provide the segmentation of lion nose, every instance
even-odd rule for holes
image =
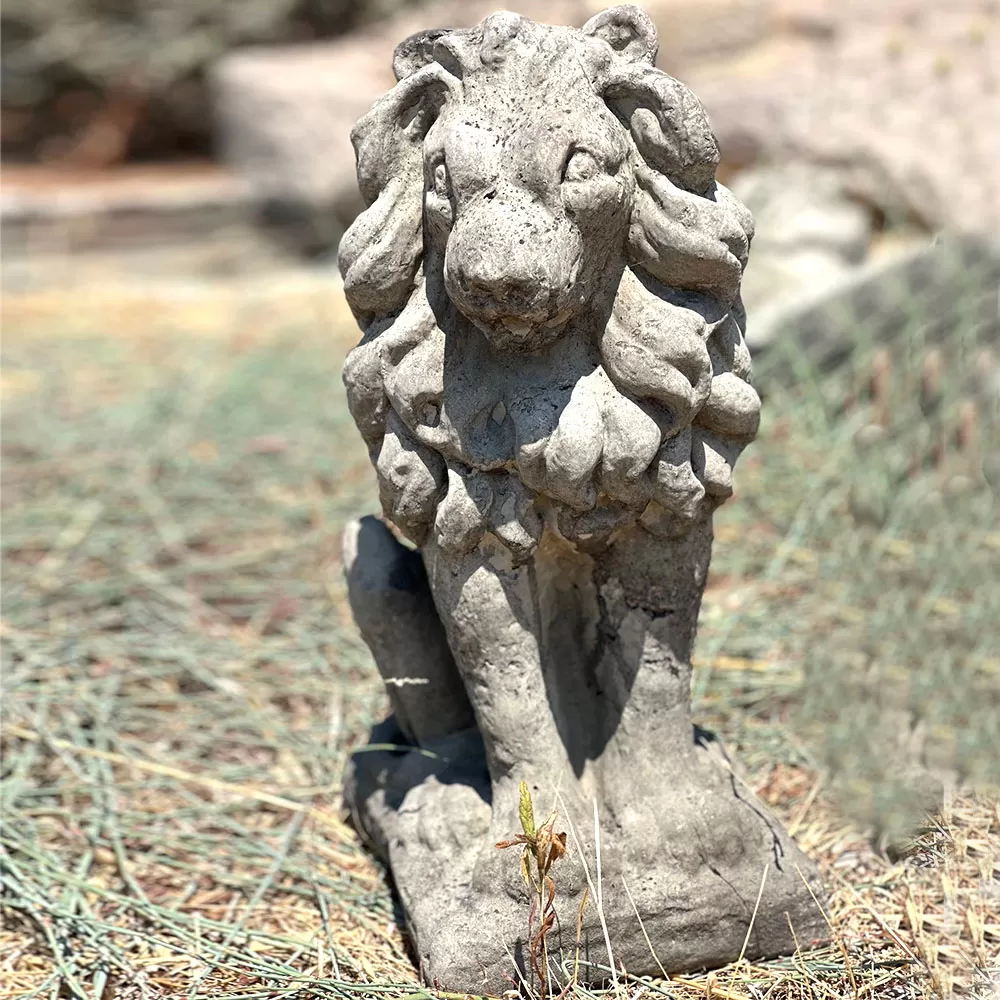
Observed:
[[[447,244],[445,263],[446,278],[460,308],[471,318],[491,322],[508,319],[538,324],[546,319],[553,300],[565,283],[562,247],[555,221],[544,206],[532,201],[527,193],[508,185],[500,185],[495,198],[479,198],[457,217]]]
[[[545,296],[539,276],[516,266],[516,261],[506,257],[501,263],[486,257],[483,264],[462,270],[459,279],[468,296],[481,308],[497,315],[516,316],[530,314],[538,310]]]

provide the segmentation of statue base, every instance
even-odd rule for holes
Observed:
[[[555,923],[547,937],[548,990],[555,993],[573,977],[595,986],[610,979],[611,962],[635,976],[674,974],[795,952],[828,940],[828,927],[819,902],[824,894],[814,866],[740,778],[715,738],[690,724],[688,651],[678,636],[692,635],[711,542],[711,524],[670,542],[673,584],[657,612],[635,607],[626,572],[641,580],[645,564],[661,565],[664,554],[639,527],[604,559],[542,545],[530,568],[498,565],[489,546],[467,565],[424,551],[445,628],[435,614],[419,554],[398,544],[380,522],[367,518],[345,548],[351,604],[384,675],[429,682],[389,685],[396,713],[372,732],[370,743],[399,749],[358,752],[352,759],[345,781],[345,798],[358,831],[391,870],[412,935],[415,958],[426,983],[449,991],[498,994],[525,984],[540,989],[532,940],[539,922],[515,852],[496,848],[519,833],[519,783],[528,782],[538,819],[556,810],[555,832],[567,831],[567,854],[553,866]],[[467,677],[480,726],[414,737],[397,720],[467,719],[461,690],[450,708],[442,695],[443,678],[454,678],[454,663],[441,664],[442,632],[461,649],[462,607],[449,599],[448,580],[481,607],[474,627],[487,641],[500,615],[486,585],[502,578],[508,597],[518,585],[518,575],[557,582],[563,594],[572,576],[565,559],[573,559],[594,578],[602,610],[594,631],[578,622],[559,636],[553,621],[528,623],[524,634],[541,636],[537,655],[544,661],[578,641],[580,662],[595,660],[585,647],[592,640],[627,678],[626,690],[617,693],[599,665],[579,670],[578,690],[596,689],[601,702],[617,705],[612,720],[590,719],[584,696],[560,704],[556,693],[574,689],[564,678],[552,684],[552,696],[516,687],[504,716],[501,656],[479,647],[480,661],[495,673],[492,700]],[[525,738],[516,755],[506,754],[496,719],[520,712],[524,722],[511,739]],[[566,622],[554,597],[536,594],[535,606]],[[504,622],[502,655],[512,655],[511,622]],[[579,587],[570,586],[574,601],[590,606]],[[552,731],[537,720],[538,701]],[[621,657],[634,663],[630,677]]]

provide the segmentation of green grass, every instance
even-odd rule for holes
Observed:
[[[769,715],[777,703],[812,763],[831,768],[845,786],[844,805],[891,840],[905,835],[940,782],[1000,785],[1000,620],[1000,323],[996,261],[974,259],[951,275],[917,287],[881,286],[876,310],[869,296],[853,311],[824,316],[827,344],[835,335],[851,342],[848,360],[825,372],[815,363],[824,350],[803,351],[792,332],[757,365],[767,396],[761,433],[737,469],[738,499],[720,511],[713,569],[739,594],[740,605],[732,610],[707,602],[698,647],[706,666],[696,681],[696,707],[742,705],[740,720]],[[738,670],[728,685],[711,664],[722,652],[768,662],[767,684],[758,676],[744,695]],[[941,269],[951,261],[942,250]]]

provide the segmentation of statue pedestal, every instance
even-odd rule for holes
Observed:
[[[547,941],[551,983],[565,983],[575,964],[581,903],[588,884],[583,861],[596,879],[595,806],[600,827],[603,907],[615,962],[635,975],[661,975],[726,964],[744,953],[751,959],[787,953],[806,946],[827,936],[814,867],[731,768],[719,744],[690,722],[690,649],[712,541],[708,521],[678,539],[660,539],[638,524],[604,552],[585,556],[557,538],[544,537],[532,562],[515,568],[502,545],[488,542],[459,561],[432,549],[424,555],[447,629],[434,614],[428,578],[413,571],[413,552],[398,544],[381,522],[369,518],[352,528],[351,552],[380,550],[382,562],[367,561],[363,588],[355,582],[357,564],[348,566],[351,602],[360,621],[378,619],[388,605],[422,606],[432,620],[397,619],[391,652],[367,634],[382,669],[432,682],[391,686],[402,718],[423,718],[432,713],[461,720],[470,699],[480,726],[437,734],[417,747],[393,716],[373,732],[370,742],[402,749],[355,754],[345,788],[355,823],[390,867],[405,909],[424,978],[457,991],[501,993],[522,977],[537,989],[528,923],[532,900],[515,855],[494,846],[519,832],[519,783],[527,782],[538,813],[556,810],[555,832],[572,830],[568,855],[553,866],[555,926]],[[598,911],[591,894],[580,921],[580,979],[599,983],[609,960]],[[440,646],[426,637],[436,632],[469,657],[465,683],[449,688],[456,675],[427,660]],[[656,952],[646,946],[637,912]],[[747,938],[758,893],[761,902]]]

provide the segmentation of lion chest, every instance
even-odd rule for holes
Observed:
[[[544,445],[556,429],[567,410],[577,383],[599,369],[600,360],[590,335],[571,328],[559,341],[538,353],[506,353],[497,351],[471,323],[456,322],[449,332],[437,327],[395,365],[386,365],[385,386],[390,401],[417,440],[450,459],[483,472],[513,466],[524,451]]]

